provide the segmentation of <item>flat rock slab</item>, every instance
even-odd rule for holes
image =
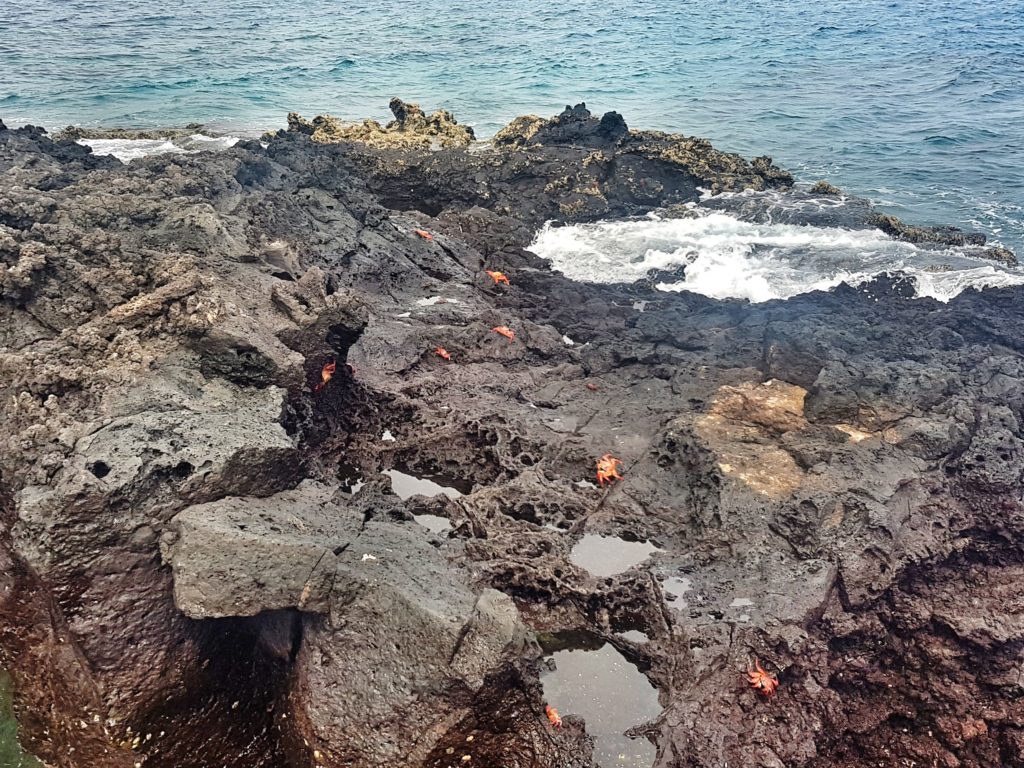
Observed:
[[[326,612],[338,557],[359,534],[363,516],[332,502],[332,489],[308,480],[297,488],[265,498],[232,497],[187,508],[174,518],[161,546],[164,561],[171,566],[174,577],[174,599],[179,610],[194,619],[233,616],[252,616],[266,610],[290,608]]]

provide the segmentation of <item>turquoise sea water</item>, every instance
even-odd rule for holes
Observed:
[[[719,146],[749,154],[768,153],[806,179],[826,178],[911,220],[976,226],[1024,253],[1024,0],[853,0],[831,3],[818,0],[601,0],[480,0],[471,4],[432,0],[180,0],[174,3],[133,0],[5,0],[0,5],[0,117],[10,124],[167,126],[200,121],[228,131],[282,126],[287,112],[387,117],[387,101],[394,95],[449,109],[484,136],[518,113],[553,114],[569,102],[585,101],[595,111],[618,109],[631,125],[708,136]]]

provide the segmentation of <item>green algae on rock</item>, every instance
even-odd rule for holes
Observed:
[[[37,759],[23,750],[17,739],[17,721],[13,712],[12,699],[13,691],[10,677],[6,671],[0,670],[0,764],[6,768],[42,768],[42,763]]]

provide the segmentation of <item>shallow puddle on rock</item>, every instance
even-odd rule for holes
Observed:
[[[619,636],[628,641],[640,644],[649,642],[649,638],[645,633],[638,630],[630,630],[618,633]]]
[[[441,296],[433,296],[433,297],[417,299],[416,304],[419,306],[433,306],[439,304],[458,304],[459,300],[452,298],[448,298]]]
[[[15,718],[12,704],[13,690],[10,677],[6,671],[0,669],[0,766],[7,768],[42,768],[43,764],[33,756],[23,751],[17,738],[18,725]]]
[[[351,494],[355,494],[362,488],[365,483],[362,475],[359,469],[351,465],[343,464],[339,464],[338,470],[337,474],[340,482],[340,487],[343,492]]]
[[[542,645],[553,660],[556,669],[542,672],[541,679],[546,703],[556,708],[562,716],[577,715],[585,719],[587,731],[595,740],[594,760],[602,768],[650,768],[656,756],[656,748],[644,738],[628,738],[624,731],[656,719],[661,711],[656,690],[640,670],[609,643],[586,633],[561,633],[542,638]]]
[[[399,469],[389,469],[382,473],[390,477],[393,491],[403,500],[419,495],[430,497],[443,494],[452,500],[472,491],[472,484],[439,474],[430,474],[415,476]]]
[[[438,515],[424,514],[413,515],[416,522],[429,530],[433,533],[438,534],[444,533],[452,529],[452,523],[446,518]]]
[[[619,538],[603,536],[595,534],[585,534],[581,540],[574,545],[570,553],[570,561],[598,577],[607,577],[621,573],[646,560],[653,553],[661,550],[649,542],[630,542]]]
[[[680,608],[687,607],[688,603],[684,596],[691,591],[693,586],[691,579],[684,577],[671,577],[662,582],[662,587],[667,599],[671,604],[673,608]]]

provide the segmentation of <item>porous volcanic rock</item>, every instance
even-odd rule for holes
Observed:
[[[966,292],[946,303],[908,297],[898,276],[762,304],[656,291],[646,284],[574,284],[526,249],[543,221],[580,222],[699,202],[701,189],[748,190],[736,215],[759,216],[777,195],[803,195],[770,161],[720,153],[701,139],[629,130],[617,115],[598,120],[578,106],[551,120],[519,119],[491,147],[317,140],[297,129],[220,152],[153,156],[125,165],[33,128],[0,131],[0,534],[0,664],[11,673],[24,746],[54,767],[287,768],[409,765],[592,766],[589,725],[568,710],[560,731],[546,721],[535,632],[585,630],[627,653],[658,689],[662,715],[632,731],[657,747],[656,766],[1024,765],[1020,606],[1013,598],[1024,562],[1024,304],[1021,287]],[[610,577],[592,575],[569,557],[586,533],[650,542],[658,548],[644,563]],[[609,452],[623,462],[623,480],[603,489],[594,484],[594,460]],[[781,682],[770,702],[746,682],[754,657]],[[408,494],[401,484],[408,474],[442,485],[443,495]],[[853,226],[874,227],[875,209],[852,199]],[[422,513],[446,517],[452,529],[438,535],[415,523]],[[511,285],[495,285],[484,269],[504,271]],[[646,644],[623,639],[629,629],[645,632]],[[667,600],[667,581],[688,586]]]
[[[197,133],[214,137],[218,135],[199,123],[191,123],[179,128],[148,129],[126,128],[86,128],[78,126],[68,126],[61,130],[55,132],[53,136],[54,140],[71,140],[76,141],[86,139],[90,140],[101,139],[142,140],[173,139],[185,139]]]
[[[310,136],[312,140],[321,143],[336,143],[356,141],[376,147],[398,149],[452,147],[463,147],[469,145],[475,138],[472,128],[458,124],[451,112],[440,109],[428,116],[418,105],[396,98],[391,100],[389,107],[396,118],[385,126],[374,120],[346,121],[327,115],[316,116],[312,121],[307,121],[295,112],[288,115],[288,130]]]

